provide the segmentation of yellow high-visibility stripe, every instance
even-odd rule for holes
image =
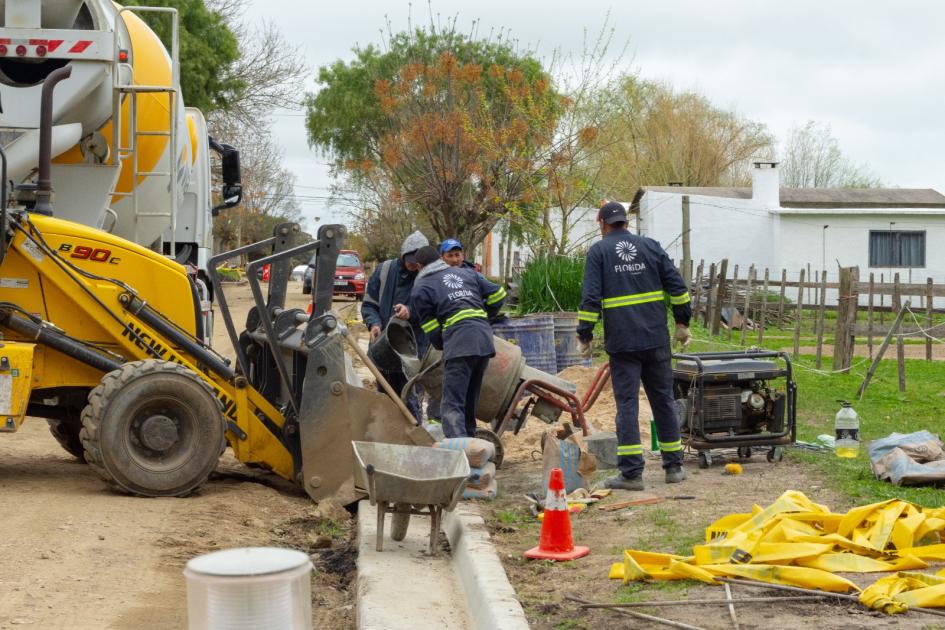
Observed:
[[[637,455],[643,453],[643,448],[641,444],[634,445],[618,445],[617,450],[617,455]]]
[[[682,450],[681,440],[677,440],[677,441],[665,443],[661,442],[659,444],[661,451],[666,452],[674,452]]]
[[[432,332],[434,330],[439,327],[439,323],[436,319],[432,319],[422,324],[421,325],[421,330],[426,333]]]
[[[613,308],[659,301],[663,299],[664,291],[654,291],[652,292],[605,298],[602,302],[603,308]]]
[[[682,305],[690,302],[690,296],[688,292],[677,296],[670,296],[670,301],[672,305]]]
[[[491,306],[496,303],[505,298],[507,294],[505,288],[501,287],[495,292],[486,298],[486,304]]]
[[[579,321],[583,321],[592,323],[596,323],[599,318],[599,313],[578,310],[578,317]]]
[[[450,317],[444,322],[443,327],[445,329],[457,323],[462,320],[469,318],[488,318],[487,313],[481,309],[463,309]]]

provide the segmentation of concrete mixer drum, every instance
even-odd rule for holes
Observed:
[[[38,161],[39,100],[44,80],[55,69],[71,65],[72,75],[57,88],[52,130],[52,180],[57,199],[56,216],[102,229],[204,270],[212,250],[209,142],[205,120],[198,110],[185,108],[180,89],[178,53],[178,17],[175,9],[164,7],[123,8],[107,0],[0,0],[0,95],[3,107],[0,117],[0,139],[9,158],[8,177],[17,184],[33,183]],[[145,13],[170,22],[169,41],[163,43],[140,16]],[[231,194],[239,181],[227,181],[229,206],[237,204],[241,194]]]

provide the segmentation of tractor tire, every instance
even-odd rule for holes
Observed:
[[[88,463],[107,483],[126,493],[151,497],[186,496],[205,483],[218,462],[226,428],[221,406],[206,382],[191,370],[178,364],[157,360],[142,360],[128,363],[104,376],[99,385],[89,393],[87,405],[82,412],[82,429],[80,435]]]
[[[47,419],[50,432],[63,449],[76,458],[81,462],[85,462],[85,452],[80,437],[80,433],[82,426],[80,414],[73,419]]]

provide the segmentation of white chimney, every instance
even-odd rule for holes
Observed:
[[[752,199],[765,208],[773,209],[780,207],[780,177],[777,162],[765,161],[752,162],[751,176],[752,180]]]

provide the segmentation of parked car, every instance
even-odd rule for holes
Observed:
[[[363,299],[366,283],[363,265],[357,252],[352,250],[340,250],[337,261],[334,282],[334,295],[345,295],[353,297],[359,301]],[[311,294],[315,267],[315,259],[313,256],[303,278],[303,294]]]

